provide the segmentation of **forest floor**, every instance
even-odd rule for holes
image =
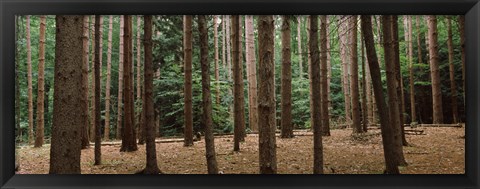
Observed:
[[[465,127],[419,127],[414,130],[424,130],[423,135],[405,135],[410,146],[404,148],[404,153],[408,166],[400,167],[401,174],[465,174]],[[352,129],[336,129],[331,131],[331,136],[323,137],[324,161],[324,172],[328,174],[382,174],[384,169],[384,160],[380,129],[371,129],[365,134],[352,136]],[[160,169],[167,174],[207,174],[204,137],[201,141],[195,142],[193,147],[183,147],[183,140],[161,139],[171,142],[157,142],[157,156]],[[89,149],[82,150],[81,159],[81,166],[82,174],[132,174],[142,169],[145,165],[145,145],[139,145],[139,150],[135,152],[119,152],[120,144],[117,140],[102,146],[102,165],[94,166],[94,149],[92,145]],[[249,134],[240,145],[241,152],[233,152],[233,135],[215,137],[215,145],[219,170],[226,174],[259,174],[258,155],[258,134]],[[310,131],[295,131],[297,136],[291,139],[284,139],[277,137],[277,160],[278,174],[312,174],[313,158],[313,137]],[[30,146],[23,146],[18,149],[20,160],[20,170],[16,174],[47,174],[49,169],[49,159],[50,145],[45,145],[41,148],[34,148]]]

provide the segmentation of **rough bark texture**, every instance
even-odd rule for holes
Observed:
[[[259,87],[258,94],[259,100],[258,104],[259,110],[258,109],[259,119],[259,156],[260,174],[276,174],[277,170],[276,152],[275,123],[275,99],[274,92],[275,88],[274,81],[274,56],[273,52],[274,46],[274,23],[273,16],[267,16],[263,15],[258,17],[258,23],[257,21],[258,31],[259,57]]]
[[[254,36],[254,31],[253,16],[249,15],[245,15],[245,27],[246,33],[245,37],[246,45],[246,56],[247,72],[248,88],[249,110],[249,125],[251,130],[257,132],[258,130],[258,108],[257,85],[257,73]]]
[[[328,115],[329,123],[327,124],[329,125],[331,117],[330,113],[333,109],[332,105],[332,101],[330,93],[330,85],[332,73],[331,56],[330,37],[330,30],[329,28],[331,23],[330,21],[330,17],[328,16],[326,16],[326,41],[327,61],[327,87],[328,105],[327,110],[328,108]],[[328,126],[328,133],[330,132],[330,127]]]
[[[100,34],[100,24],[101,16],[97,15],[95,17],[95,63],[94,67],[95,77],[94,83],[95,81],[95,107],[97,107],[95,110],[95,121],[94,125],[95,131],[95,140],[94,161],[95,159],[94,165],[100,165],[101,163],[101,121],[100,98],[100,57],[101,51],[100,47],[101,47],[100,43],[101,39]]]
[[[328,59],[327,55],[328,51],[327,46],[328,41],[327,40],[327,15],[320,15],[320,45],[321,49],[320,54],[320,77],[321,99],[321,112],[322,134],[324,136],[330,136],[329,119],[329,102],[328,87],[329,89],[328,82],[328,70],[327,59]]]
[[[293,138],[292,110],[292,90],[291,86],[292,86],[291,80],[292,82],[291,55],[291,36],[290,17],[285,15],[282,18],[282,29],[281,27],[282,35],[281,34],[282,41],[282,59],[281,82],[281,138]]]
[[[198,23],[200,43],[200,58],[202,77],[202,94],[203,110],[203,114],[202,118],[205,125],[205,139],[206,155],[208,174],[218,174],[218,168],[216,159],[214,139],[213,131],[212,114],[212,104],[210,90],[210,68],[208,60],[208,36],[207,23],[204,15],[198,15]]]
[[[363,132],[367,132],[368,127],[369,123],[368,116],[368,112],[367,114],[369,107],[368,109],[367,98],[367,86],[366,88],[367,82],[366,76],[365,57],[365,48],[364,41],[361,40],[361,54],[362,66],[361,64],[362,70],[362,80],[361,85],[362,91],[361,96],[362,100],[361,104],[362,122],[362,128]]]
[[[226,15],[225,17],[225,21],[226,39],[226,51],[227,57],[226,55],[227,63],[226,61],[227,71],[226,69],[227,75],[227,81],[231,81],[232,79],[232,75],[231,56],[231,33],[230,28],[231,30],[230,21],[230,15]]]
[[[111,75],[111,65],[112,45],[112,39],[113,21],[113,17],[111,14],[109,17],[108,42],[107,61],[107,71],[106,86],[105,107],[105,125],[104,138],[105,140],[109,140],[110,132],[110,102],[111,98],[110,95]]]
[[[219,70],[219,61],[218,42],[218,17],[216,14],[214,17],[214,42],[215,56],[214,60],[215,70],[216,90],[216,103],[217,105],[220,104],[220,95]]]
[[[409,71],[409,75],[410,95],[410,108],[411,112],[410,115],[411,119],[411,123],[416,122],[416,116],[415,97],[415,93],[414,76],[413,71],[414,73],[413,64],[413,47],[412,26],[412,16],[407,16],[407,31],[408,51]]]
[[[121,139],[122,133],[122,128],[123,102],[123,81],[124,75],[123,70],[124,64],[123,66],[124,56],[124,17],[122,14],[120,17],[120,29],[119,56],[119,61],[118,82],[118,100],[117,105],[118,103],[117,115],[116,139]]]
[[[33,98],[32,77],[32,72],[31,51],[31,46],[30,25],[30,17],[28,14],[26,17],[26,22],[27,48],[27,71],[28,77],[27,75],[28,81],[28,124],[29,122],[28,129],[28,144],[32,144],[34,139],[33,124]]]
[[[52,133],[50,153],[50,174],[81,174],[80,164],[81,144],[81,131],[85,123],[83,105],[87,97],[83,95],[82,82],[82,65],[83,45],[82,41],[83,29],[83,16],[62,16],[56,16],[56,32],[54,89],[53,118]]]
[[[240,147],[239,142],[243,139],[243,134],[242,129],[243,131],[245,127],[244,104],[244,94],[243,75],[241,67],[242,67],[240,56],[241,43],[240,42],[240,16],[233,14],[231,22],[232,30],[232,44],[233,62],[234,88],[234,147],[234,151],[239,151]]]
[[[457,123],[459,122],[458,118],[457,97],[456,82],[455,80],[453,59],[454,59],[453,45],[452,38],[452,34],[451,17],[449,16],[448,15],[447,20],[448,39],[447,42],[448,50],[449,70],[451,94],[452,113],[453,123]]]
[[[38,75],[38,82],[37,105],[37,122],[35,136],[35,142],[34,147],[42,147],[44,142],[44,105],[45,89],[44,91],[45,83],[44,71],[45,67],[45,41],[46,19],[46,15],[41,15],[40,18],[40,27],[39,52]]]
[[[302,60],[303,62],[302,55],[303,55],[302,48],[301,28],[301,16],[298,16],[297,19],[297,34],[298,52],[299,60],[298,58],[299,64],[299,77],[302,78],[303,76],[303,65]]]
[[[393,134],[393,127],[390,123],[387,104],[386,103],[382,87],[380,69],[376,52],[372,28],[371,15],[361,15],[361,25],[363,37],[365,44],[368,62],[371,76],[372,80],[372,86],[375,94],[375,98],[376,104],[380,114],[379,118],[380,118],[382,140],[386,169],[385,174],[399,174],[399,170],[396,163],[395,158],[395,149]]]
[[[83,42],[83,46],[82,73],[82,85],[83,95],[88,98],[88,89],[89,91],[88,84],[89,60],[89,41],[88,43],[89,37],[89,16],[84,16],[83,19],[83,37],[82,44]],[[85,111],[85,114],[83,114],[84,123],[85,123],[83,127],[82,128],[82,139],[81,141],[82,145],[81,145],[83,150],[84,149],[88,148],[90,144],[89,141],[88,131],[89,123],[88,111],[89,107],[89,103],[87,98],[83,99],[85,100],[82,106],[83,111]]]
[[[438,37],[437,28],[437,21],[436,16],[430,15],[428,18],[428,26],[429,46],[430,64],[432,87],[433,111],[433,124],[439,124],[443,123],[442,97],[440,83],[440,76],[439,61],[437,35]]]
[[[145,116],[144,124],[147,131],[146,133],[147,137],[146,142],[146,167],[143,171],[144,174],[156,174],[160,173],[157,162],[155,136],[156,135],[154,121],[154,112],[153,89],[153,65],[152,61],[153,57],[152,52],[152,15],[144,15],[144,42],[143,40],[144,47],[144,87],[143,108]]]
[[[185,121],[184,136],[184,146],[193,146],[193,122],[192,99],[192,15],[184,15],[184,56],[184,70],[185,76],[184,83],[185,81],[184,88],[184,107],[185,105],[184,112]]]
[[[136,63],[136,83],[137,81],[136,88],[136,98],[137,100],[141,100],[142,99],[141,88],[141,48],[141,44],[140,40],[141,36],[140,30],[141,22],[141,16],[137,16],[137,28],[136,26],[137,31],[136,38],[137,38],[137,42],[136,46],[137,46],[136,50],[137,56]]]
[[[124,121],[122,133],[122,145],[120,151],[122,152],[127,151],[125,152],[136,151],[138,148],[136,142],[136,138],[134,132],[134,100],[133,96],[134,88],[133,90],[132,54],[132,18],[128,15],[124,15],[124,60],[123,64],[124,78],[123,82],[124,88],[123,92],[125,97],[124,102]]]
[[[90,25],[91,33],[91,38],[90,36],[91,42],[91,67],[92,69],[90,71],[91,75],[89,95],[90,97],[90,117],[89,140],[94,143],[95,137],[95,131],[94,127],[95,121],[95,93],[95,79],[94,68],[95,52],[94,54],[95,46],[95,31],[94,33],[95,25],[95,21],[94,16],[92,16]]]
[[[405,121],[404,119],[405,105],[404,98],[403,81],[403,77],[401,76],[400,57],[398,29],[398,17],[397,15],[393,15],[391,19],[392,29],[392,42],[393,42],[395,65],[394,63],[396,81],[397,83],[396,87],[397,93],[397,99],[399,107],[399,112],[400,132],[403,146],[407,146],[408,144],[406,140],[404,132],[404,128],[403,126]]]
[[[403,151],[401,133],[401,129],[400,110],[397,91],[398,83],[396,80],[395,69],[395,50],[393,38],[393,28],[391,23],[392,21],[392,16],[388,15],[386,16],[382,16],[382,22],[383,28],[382,33],[384,37],[383,44],[384,50],[385,68],[387,80],[387,91],[388,97],[390,125],[394,126],[393,127],[394,149],[396,160],[397,165],[406,165],[405,159],[403,155]]]
[[[349,19],[350,23],[349,35],[350,39],[350,60],[351,58],[350,74],[351,82],[350,80],[351,98],[352,123],[353,133],[362,133],[363,131],[361,124],[360,113],[359,91],[358,72],[358,58],[357,45],[358,47],[357,40],[357,18],[355,14]]]
[[[340,16],[340,19],[338,20],[339,30],[339,37],[340,53],[342,65],[342,78],[343,88],[345,107],[345,120],[346,124],[351,124],[351,100],[349,82],[349,76],[347,56],[347,38],[348,30],[346,26],[347,24],[348,19],[344,16]]]

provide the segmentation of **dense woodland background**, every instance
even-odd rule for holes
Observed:
[[[399,123],[412,125],[425,124],[455,124],[464,122],[464,57],[462,31],[464,24],[461,16],[393,16],[387,20],[382,20],[384,16],[370,16],[370,23],[375,54],[378,58],[380,78],[372,78],[368,45],[364,42],[363,20],[358,16],[273,16],[273,52],[273,61],[275,128],[281,131],[281,138],[289,138],[294,135],[293,130],[312,129],[312,117],[321,119],[322,136],[330,136],[330,129],[352,128],[354,133],[363,133],[370,127],[380,127],[381,121],[373,84],[375,79],[380,79],[385,101],[391,108],[391,97],[389,71],[399,75],[393,80],[397,96]],[[238,142],[244,140],[247,133],[262,133],[259,121],[264,114],[258,109],[262,91],[261,85],[262,59],[262,33],[262,18],[255,16],[188,16],[162,15],[152,17],[152,23],[153,119],[153,129],[155,137],[184,136],[185,146],[193,145],[193,141],[202,138],[209,124],[203,117],[205,113],[202,86],[202,74],[208,73],[211,96],[211,128],[215,135],[235,133],[235,151],[239,150]],[[131,63],[133,103],[133,134],[141,145],[147,141],[144,100],[145,92],[144,82],[146,61],[144,16],[131,16],[131,38],[125,38],[126,22],[122,15],[96,17],[88,16],[82,17],[83,50],[81,54],[87,91],[83,94],[88,97],[88,112],[85,118],[86,139],[95,142],[95,120],[101,126],[99,130],[103,142],[121,140],[125,117],[121,102],[127,98],[121,95],[127,87],[123,85],[125,64],[125,39],[131,40]],[[56,47],[56,33],[59,29],[54,15],[42,16],[16,16],[17,55],[16,68],[16,121],[17,143],[39,147],[51,141],[54,109],[54,87]],[[206,54],[209,73],[202,70],[202,48]],[[385,37],[385,23],[391,23],[392,41]],[[387,65],[390,55],[398,58],[397,69]],[[392,51],[387,52],[385,44],[393,45]],[[82,147],[90,146],[88,141],[82,140]],[[438,71],[439,78],[433,78],[432,72]],[[271,170],[260,170],[264,173],[276,173]],[[99,89],[99,99],[95,99],[95,92]],[[312,61],[319,62],[318,67],[312,66]],[[436,44],[428,39],[434,35]],[[440,104],[435,104],[435,98],[440,98]],[[439,62],[432,65],[432,57]],[[319,71],[319,78],[311,75]],[[403,133],[403,144],[408,145]],[[315,104],[314,98],[322,99]],[[96,47],[95,35],[99,38]]]

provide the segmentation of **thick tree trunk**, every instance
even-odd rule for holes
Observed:
[[[243,80],[242,65],[240,59],[240,53],[239,51],[241,47],[240,40],[240,17],[237,15],[233,15],[231,25],[232,23],[232,48],[233,58],[234,92],[234,147],[234,151],[239,151],[240,147],[239,142],[242,140],[243,136],[242,128],[245,128],[244,109],[244,99]]]
[[[44,89],[45,85],[45,79],[44,75],[45,65],[45,41],[46,19],[46,15],[42,15],[40,18],[40,26],[39,53],[38,76],[38,82],[37,105],[37,122],[35,136],[35,142],[34,147],[42,147],[44,142],[44,100],[45,93]]]
[[[321,94],[320,91],[320,85],[317,84],[321,82],[320,79],[320,60],[319,56],[318,35],[318,17],[311,14],[309,24],[310,28],[309,33],[309,47],[311,54],[311,62],[310,66],[311,74],[311,82],[315,85],[312,85],[312,93],[313,97],[311,100],[313,103],[313,107],[312,111],[314,116],[312,122],[313,134],[314,132],[313,147],[314,152],[313,173],[316,174],[323,174],[323,157],[322,134],[322,124],[320,116],[316,116],[321,114],[321,99],[319,98]]]
[[[458,123],[459,118],[458,120],[457,95],[456,84],[454,72],[454,66],[453,62],[454,58],[453,45],[452,38],[452,34],[451,17],[447,17],[447,22],[448,38],[447,42],[448,50],[448,54],[450,78],[451,98],[453,123]]]
[[[273,16],[268,16],[260,15],[257,23],[258,29],[259,59],[259,89],[258,94],[259,100],[258,105],[259,123],[259,156],[260,174],[277,174],[276,146],[275,129],[276,129],[275,110],[275,99],[274,92],[275,88],[274,81],[274,35],[273,37],[274,29],[274,21]]]
[[[123,89],[125,99],[124,102],[124,117],[125,117],[122,134],[122,145],[120,151],[123,152],[129,152],[138,150],[136,142],[136,137],[134,131],[134,104],[133,91],[134,93],[133,84],[133,74],[132,70],[133,66],[132,61],[132,42],[132,18],[128,15],[124,15],[124,63],[123,61],[124,81],[123,79],[124,91]]]
[[[120,14],[120,29],[119,56],[119,62],[118,83],[118,100],[117,105],[118,103],[117,115],[116,139],[121,139],[122,133],[122,128],[123,102],[123,83],[124,73],[123,69],[124,65],[123,66],[124,56],[124,16]]]
[[[33,144],[34,137],[33,126],[33,97],[32,76],[32,72],[31,51],[31,45],[30,24],[30,16],[26,14],[26,22],[27,48],[27,68],[28,88],[28,138],[28,144]]]
[[[351,99],[352,123],[353,133],[362,133],[363,131],[361,124],[360,115],[359,89],[358,76],[358,68],[357,35],[357,17],[358,16],[354,15],[349,19],[350,23],[349,33],[350,41],[350,57],[351,61],[350,70],[350,79]]]
[[[254,36],[254,31],[253,16],[245,15],[245,27],[246,33],[245,37],[246,45],[247,77],[248,83],[249,108],[249,126],[252,131],[257,132],[258,130],[258,106],[257,87],[256,58]]]
[[[95,85],[95,107],[97,107],[95,110],[95,124],[94,122],[95,128],[95,151],[94,155],[95,159],[94,165],[100,165],[101,163],[101,126],[100,93],[100,57],[101,51],[100,47],[101,47],[100,43],[101,39],[100,32],[100,24],[101,16],[97,15],[95,17],[95,63],[94,67],[95,81],[94,79]]]
[[[281,17],[283,21],[282,24],[282,36],[281,34],[282,42],[282,68],[281,73],[282,71],[281,78],[281,138],[293,138],[292,112],[292,104],[291,100],[292,96],[292,90],[291,85],[292,87],[291,60],[291,40],[290,17],[285,15]]]
[[[219,70],[219,61],[218,42],[218,17],[216,14],[214,17],[214,43],[215,55],[214,62],[215,68],[216,92],[216,104],[219,105],[220,103],[220,95]]]
[[[109,140],[110,132],[110,102],[111,98],[110,95],[111,75],[111,65],[112,45],[112,39],[113,21],[113,17],[111,14],[109,17],[108,42],[107,63],[107,70],[106,87],[105,108],[105,125],[104,138],[105,140]]]
[[[388,112],[388,108],[384,97],[379,64],[375,48],[374,37],[373,37],[371,17],[370,15],[361,15],[361,24],[362,32],[364,36],[363,38],[365,42],[366,51],[372,80],[372,84],[375,95],[376,104],[379,110],[380,118],[382,141],[383,146],[386,169],[385,174],[399,174],[399,170],[397,166],[396,160],[395,148],[393,134],[393,127],[390,123],[390,120]]]
[[[443,123],[443,118],[442,97],[440,83],[440,76],[439,61],[437,35],[438,37],[437,28],[437,21],[436,16],[430,15],[428,18],[428,25],[429,47],[430,63],[432,86],[433,111],[433,124],[439,124]]]
[[[192,94],[192,15],[184,15],[184,56],[184,71],[185,75],[184,94],[185,94],[184,101],[185,108],[184,109],[185,118],[184,139],[184,146],[193,146],[193,127]]]
[[[329,85],[328,84],[328,68],[327,60],[328,62],[327,52],[328,48],[327,47],[327,16],[323,15],[319,17],[321,22],[320,33],[320,45],[321,49],[320,56],[320,73],[321,71],[320,77],[321,99],[321,114],[322,136],[330,136],[329,119],[329,109],[328,89]]]
[[[84,117],[83,117],[85,125],[82,126],[82,143],[81,148],[84,149],[88,148],[90,144],[89,141],[88,131],[89,125],[89,119],[88,115],[89,111],[89,103],[87,98],[89,92],[88,83],[89,61],[89,16],[84,16],[83,19],[83,47],[82,74],[82,85],[83,95],[86,97],[82,107],[83,111],[85,111]]]
[[[208,60],[208,36],[207,23],[204,15],[198,15],[198,24],[200,43],[200,58],[202,77],[202,94],[203,110],[203,114],[202,118],[205,125],[205,139],[206,155],[208,174],[218,174],[218,169],[215,152],[215,148],[213,131],[212,114],[212,106],[210,90],[210,68]]]
[[[400,132],[403,146],[408,146],[408,144],[405,137],[404,131],[404,127],[401,126],[405,123],[404,117],[405,107],[403,87],[403,78],[401,74],[400,59],[399,41],[398,32],[398,16],[394,15],[391,20],[392,28],[392,32],[393,36],[392,37],[394,51],[395,65],[395,74],[397,85],[396,84],[397,96],[398,94],[397,99],[399,106],[399,112]]]
[[[49,169],[49,174],[81,174],[80,164],[81,144],[81,131],[85,124],[84,114],[86,113],[83,109],[87,97],[84,95],[82,86],[82,65],[83,45],[82,41],[83,29],[83,16],[59,16],[56,16],[56,33],[55,58],[54,91],[55,89],[53,107],[53,119]]]
[[[299,15],[298,17],[297,15],[297,38],[298,48],[298,52],[299,60],[298,58],[299,64],[299,77],[302,78],[303,76],[303,62],[302,64],[303,59],[302,54],[303,56],[302,47],[301,29],[301,18],[303,18]]]

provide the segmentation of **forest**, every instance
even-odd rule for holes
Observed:
[[[15,98],[16,174],[22,174],[465,174],[465,16],[449,15],[17,15],[15,22],[16,57],[15,66]]]

